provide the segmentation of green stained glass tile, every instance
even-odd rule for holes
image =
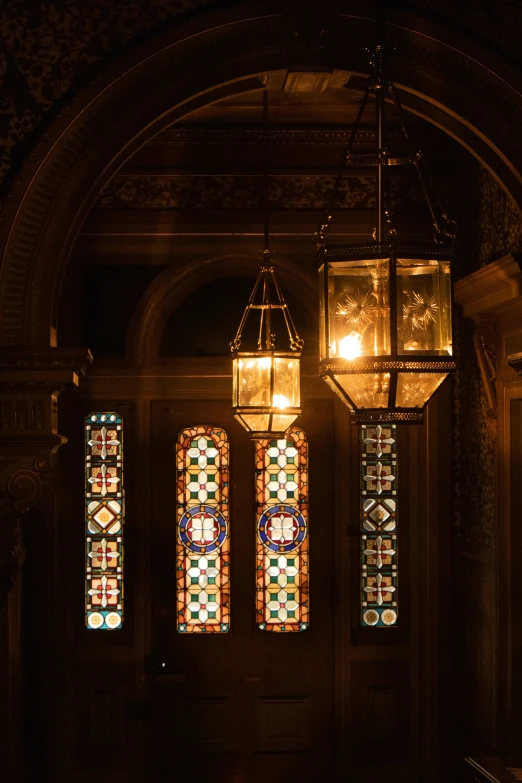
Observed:
[[[198,493],[194,492],[190,492],[190,499],[198,499]]]
[[[215,577],[209,577],[208,580],[208,584],[212,585],[216,584],[216,582]]]
[[[291,600],[295,600],[295,594],[287,593],[288,600],[293,601]]]
[[[196,567],[196,569],[199,565],[199,561],[197,560],[192,560],[190,561],[191,567]]]
[[[214,560],[209,560],[208,562],[208,566],[211,567],[215,567],[216,563],[216,561]]]
[[[287,565],[290,566],[294,566],[295,562],[295,559],[288,559],[287,561]],[[277,565],[277,560],[276,563]]]
[[[216,612],[209,612],[208,615],[209,619],[216,619]]]
[[[194,584],[198,584],[198,578],[196,577],[191,577],[191,584],[196,585]]]
[[[191,619],[199,619],[199,611],[191,611]]]
[[[198,463],[198,461],[196,457],[191,457],[190,460],[190,465],[197,465]]]
[[[207,447],[209,448],[213,448],[214,446],[215,445],[213,440],[207,440]]]
[[[287,579],[288,584],[296,583],[295,582],[295,577],[293,576],[288,576]]]
[[[277,458],[275,457],[270,457],[270,464],[277,464]]]
[[[278,613],[277,610],[271,610],[270,613],[270,617],[272,618],[276,618],[278,617]]]
[[[215,465],[215,457],[207,457],[207,464],[210,465]]]
[[[295,496],[294,492],[292,489],[291,491],[287,491],[287,497],[290,498],[294,498]]]
[[[191,443],[191,447],[196,448],[198,447],[198,441],[196,440],[192,440]]]
[[[287,615],[288,618],[295,618],[295,611],[291,610],[288,610]]]
[[[277,498],[277,492],[275,491],[270,491],[270,498]]]
[[[277,576],[271,576],[270,579],[270,583],[277,583]]]
[[[292,455],[291,457],[287,457],[287,464],[291,464],[294,465],[295,463],[295,459]]]
[[[275,440],[271,440],[270,443],[270,447],[277,447],[277,441]]]
[[[270,566],[276,566],[278,565],[278,561],[277,559],[273,559],[271,558],[269,562],[270,562]]]
[[[208,499],[215,499],[215,492],[208,492]]]

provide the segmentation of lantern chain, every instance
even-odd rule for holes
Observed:
[[[437,244],[443,244],[448,240],[455,241],[458,226],[456,221],[450,218],[443,204],[437,187],[420,149],[416,148],[409,132],[406,116],[393,81],[385,76],[386,65],[383,38],[384,28],[381,24],[380,41],[371,51],[369,48],[371,72],[346,146],[342,156],[342,162],[328,199],[323,217],[315,234],[317,254],[321,255],[325,250],[333,214],[343,178],[346,173],[346,167],[363,158],[369,159],[369,155],[354,155],[354,145],[370,95],[374,94],[376,103],[377,145],[377,154],[376,158],[377,174],[376,225],[373,232],[373,238],[379,246],[385,233],[390,237],[395,237],[398,233],[393,225],[388,171],[392,161],[387,144],[385,107],[387,97],[397,110],[404,138],[409,148],[409,156],[393,159],[394,165],[411,164],[415,166],[420,186],[428,207],[435,233],[434,239]],[[438,210],[441,216],[439,221],[429,190],[434,194]]]

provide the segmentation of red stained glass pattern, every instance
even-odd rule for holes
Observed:
[[[305,433],[300,428],[291,428],[282,440],[256,440],[255,456],[256,472],[257,533],[256,548],[256,622],[260,630],[279,632],[293,632],[307,630],[309,623],[309,548],[308,525],[308,446]]]
[[[396,424],[361,425],[361,498],[361,621],[363,626],[393,627],[397,625],[398,619],[397,541],[397,490],[398,481],[396,439]]]
[[[123,621],[124,598],[123,593],[123,535],[124,513],[123,448],[123,424],[121,415],[113,412],[90,413],[85,422],[85,472],[86,554],[86,627],[95,630],[112,630],[121,628]]]
[[[225,431],[217,427],[195,426],[184,430],[179,434],[177,444],[177,544],[176,565],[177,599],[177,631],[183,633],[228,633],[230,626],[230,551],[229,528],[229,442]]]

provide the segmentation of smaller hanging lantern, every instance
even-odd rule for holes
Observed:
[[[236,418],[250,434],[250,438],[281,438],[300,413],[300,358],[303,342],[297,333],[281,290],[277,282],[270,252],[267,248],[264,253],[261,268],[235,338],[231,344],[233,363],[233,411]],[[242,336],[248,317],[253,310],[259,312],[259,325],[256,350],[240,350]],[[289,351],[276,350],[272,316],[278,310],[283,316],[289,340]]]

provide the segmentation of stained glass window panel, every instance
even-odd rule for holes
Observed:
[[[230,550],[229,527],[229,442],[225,431],[219,428],[207,426],[195,426],[184,430],[179,434],[177,445],[177,544],[176,567],[177,599],[177,630],[182,633],[218,633],[228,632],[230,627]]]
[[[360,482],[361,486],[360,501],[361,525],[361,619],[363,626],[391,627],[396,625],[398,620],[397,548],[397,498],[398,480],[396,438],[396,424],[361,425],[361,469]]]
[[[85,504],[86,526],[86,626],[90,629],[111,630],[121,628],[123,621],[124,602],[123,589],[123,540],[124,506],[123,441],[123,424],[121,415],[114,412],[95,412],[88,415],[85,422]]]
[[[286,438],[279,440],[268,439],[256,441],[255,461],[256,465],[257,532],[256,549],[256,620],[259,630],[281,632],[293,632],[307,630],[309,623],[309,549],[308,526],[308,445],[303,429],[293,428],[286,433]]]

